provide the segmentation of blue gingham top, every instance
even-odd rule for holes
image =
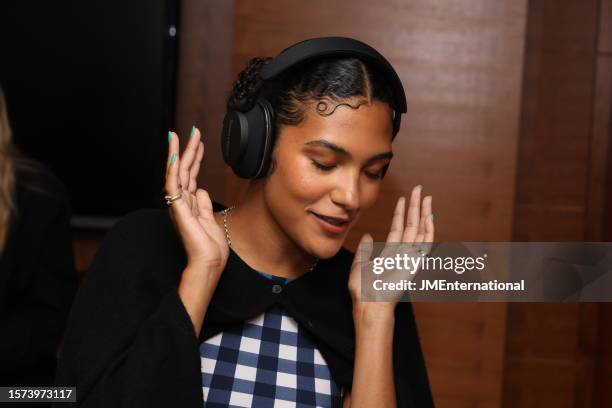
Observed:
[[[222,332],[208,339],[200,345],[203,398],[204,407],[254,407],[258,408],[287,407],[303,408],[310,407],[341,407],[343,391],[332,378],[327,364],[309,336],[287,312],[280,305],[275,304],[263,313],[256,317],[247,321],[239,328]],[[288,283],[292,278],[285,278],[258,272],[262,275],[278,283]]]

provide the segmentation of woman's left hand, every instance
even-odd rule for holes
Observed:
[[[404,225],[405,211],[405,197],[400,197],[396,205],[389,233],[386,242],[391,243],[411,243],[416,244],[433,243],[434,237],[434,227],[432,209],[432,196],[424,197],[421,204],[421,196],[422,186],[418,185],[412,189],[408,211],[408,220]],[[372,237],[368,234],[364,234],[356,251],[349,278],[348,287],[353,303],[353,313],[361,315],[365,310],[370,310],[378,314],[393,314],[397,300],[382,302],[361,302],[361,274],[362,264],[369,264],[372,251]],[[362,254],[362,246],[369,244],[366,254]]]

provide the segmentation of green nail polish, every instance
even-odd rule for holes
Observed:
[[[176,154],[172,154],[170,160],[170,164],[174,164],[176,161]]]
[[[194,126],[193,125],[190,133],[190,138],[193,137],[196,131],[196,127]]]
[[[170,143],[172,138],[172,133],[170,130],[168,133],[168,143]]]

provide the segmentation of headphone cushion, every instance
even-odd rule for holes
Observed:
[[[262,133],[262,140],[263,144],[259,162],[260,169],[254,178],[259,178],[263,177],[267,174],[271,159],[271,155],[276,141],[276,136],[274,127],[275,125],[275,113],[273,107],[267,99],[262,97],[258,99],[257,103],[260,107],[264,119]]]
[[[226,114],[223,122],[222,139],[221,141],[222,153],[225,163],[232,167],[238,163],[245,153],[247,144],[247,133],[248,125],[245,113],[234,110],[229,110]]]
[[[273,122],[270,122],[270,108],[267,101],[262,102],[260,97],[248,112],[241,112],[232,110],[228,111],[225,117],[222,134],[223,135],[222,146],[223,156],[226,163],[231,166],[234,172],[238,177],[250,179],[266,173],[263,167],[266,157],[271,147],[272,131]]]

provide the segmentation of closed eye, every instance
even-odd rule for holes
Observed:
[[[375,180],[382,179],[384,174],[383,170],[381,170],[381,171],[377,173],[373,173],[365,172],[366,176],[370,178]]]
[[[323,171],[327,172],[334,168],[336,166],[334,165],[325,165],[318,162],[314,160],[311,160],[311,161],[316,168]]]
[[[319,170],[323,172],[330,172],[334,167],[335,169],[336,165],[325,165],[316,161],[311,159],[312,164]],[[382,179],[384,172],[384,170],[379,171],[381,172],[376,173],[364,172],[368,178],[375,180]]]

